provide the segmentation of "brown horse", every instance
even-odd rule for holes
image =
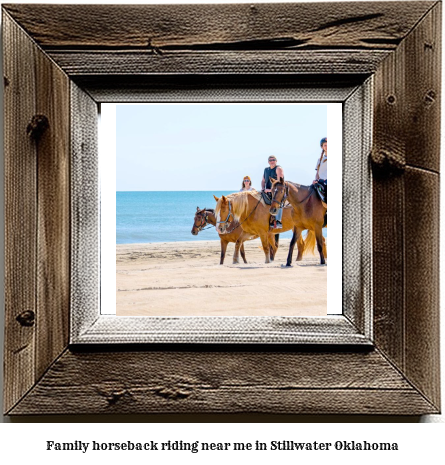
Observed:
[[[278,246],[274,237],[277,234],[293,229],[294,225],[294,210],[290,207],[284,208],[282,220],[283,227],[278,229],[271,229],[269,223],[270,217],[269,208],[263,201],[260,193],[255,191],[244,191],[219,198],[214,196],[216,203],[215,214],[217,218],[217,231],[223,235],[230,231],[230,221],[238,221],[242,229],[249,234],[260,237],[267,264],[275,256]],[[298,257],[302,259],[304,248],[303,238],[301,237],[298,242]]]
[[[278,211],[277,205],[281,205],[286,198],[292,206],[294,210],[293,221],[294,219],[294,227],[293,236],[290,245],[286,266],[291,266],[293,250],[296,242],[300,239],[302,231],[308,229],[314,231],[317,244],[317,248],[320,255],[320,264],[325,264],[325,254],[323,250],[324,241],[322,234],[322,229],[324,222],[324,218],[327,210],[317,195],[313,186],[305,186],[289,182],[285,182],[282,177],[278,180],[271,179],[273,196],[270,214],[275,216]]]
[[[239,263],[239,251],[245,264],[247,262],[244,249],[244,241],[248,240],[252,240],[258,237],[245,232],[239,227],[239,223],[232,223],[231,228],[234,230],[228,234],[219,234],[221,243],[221,252],[220,265],[224,263],[225,256],[228,243],[233,242],[235,243],[235,251],[233,259],[233,263],[235,264]],[[200,210],[198,206],[194,219],[194,224],[191,233],[195,236],[208,225],[216,226],[216,217],[213,209],[206,209]]]

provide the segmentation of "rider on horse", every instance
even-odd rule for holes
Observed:
[[[320,140],[320,145],[322,149],[322,152],[316,166],[316,177],[313,183],[318,192],[321,194],[322,201],[327,204],[327,136]]]
[[[261,184],[263,191],[267,193],[271,193],[272,184],[269,178],[278,179],[284,176],[284,171],[281,166],[277,165],[277,160],[275,156],[271,155],[268,159],[269,167],[265,168]],[[274,228],[282,228],[282,224],[281,222],[283,211],[280,207],[275,217]]]

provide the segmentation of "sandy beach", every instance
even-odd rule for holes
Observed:
[[[325,316],[327,309],[327,267],[319,265],[319,255],[305,257],[303,261],[294,263],[292,268],[284,268],[290,239],[282,239],[275,262],[264,264],[264,257],[259,240],[245,242],[247,264],[232,265],[234,244],[229,244],[224,265],[219,265],[220,255],[220,241],[202,241],[116,245],[116,279],[117,289],[116,314],[120,316]]]

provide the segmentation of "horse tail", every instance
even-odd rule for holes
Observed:
[[[308,230],[308,232],[304,240],[304,244],[303,255],[309,253],[315,256],[315,252],[314,252],[316,244],[316,239],[315,234],[313,230]]]
[[[303,255],[307,253],[309,253],[313,255],[315,255],[316,238],[313,230],[308,230],[308,232],[304,240],[304,244]],[[326,241],[324,237],[323,238],[323,254],[326,259],[327,257],[327,250]]]

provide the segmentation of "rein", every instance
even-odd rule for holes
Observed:
[[[312,184],[309,188],[309,192],[307,196],[302,200],[294,203],[299,204],[300,204],[306,201],[312,194],[314,190],[314,188]],[[288,189],[288,186],[287,187]]]

